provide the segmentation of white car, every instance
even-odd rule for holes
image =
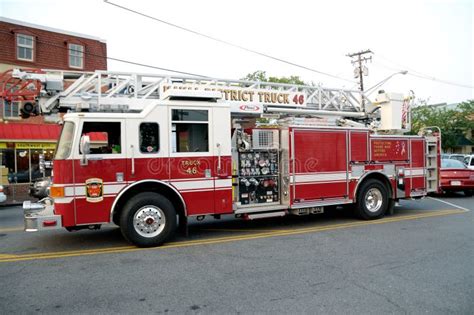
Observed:
[[[466,166],[470,169],[474,170],[474,155],[469,155],[465,157],[463,161]]]
[[[4,189],[2,185],[0,185],[0,203],[1,203],[5,202],[7,198],[4,192]]]
[[[449,154],[448,158],[451,159],[457,160],[463,162],[466,156],[467,155],[461,154]]]

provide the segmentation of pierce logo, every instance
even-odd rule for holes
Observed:
[[[91,178],[86,180],[85,185],[86,183],[86,201],[91,202],[99,202],[103,200],[103,180],[99,178]]]
[[[257,111],[261,108],[257,105],[241,105],[239,108],[243,111]]]

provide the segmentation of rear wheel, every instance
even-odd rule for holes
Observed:
[[[373,179],[369,179],[363,183],[358,193],[357,200],[357,204],[356,213],[359,218],[367,220],[376,219],[382,217],[386,212],[389,204],[389,200],[387,191],[384,185],[380,181]]]
[[[145,192],[137,195],[129,200],[125,205],[121,214],[120,221],[120,226],[123,236],[130,242],[140,247],[147,247],[158,246],[168,239],[174,234],[176,227],[176,212],[171,202],[165,197],[159,194],[151,192]]]
[[[474,195],[474,190],[465,190],[464,192],[465,196],[470,197]]]

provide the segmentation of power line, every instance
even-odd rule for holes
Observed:
[[[261,56],[280,62],[300,68],[323,75],[331,77],[337,79],[353,83],[354,81],[350,80],[312,68],[289,61],[247,48],[243,46],[205,34],[201,32],[190,29],[158,18],[149,15],[118,4],[112,2],[107,0],[104,0],[105,3],[112,5],[116,7],[135,14],[148,18],[157,22],[162,23],[167,25],[181,30],[187,32],[227,45]]]
[[[422,73],[413,69],[409,67],[406,67],[397,62],[391,60],[383,56],[379,55],[376,55],[379,57],[391,63],[401,67],[407,70],[409,70],[408,75],[419,78],[433,81],[445,84],[461,87],[465,88],[474,89],[474,86],[456,82],[440,79],[430,75]],[[401,70],[390,67],[385,66],[383,67],[396,70]],[[378,63],[381,65],[379,62]]]
[[[211,78],[208,76],[181,71],[152,65],[127,60],[119,58],[111,57],[97,54],[85,51],[81,51],[86,55],[94,57],[102,58],[119,62],[145,67],[170,72],[186,75],[205,78]],[[54,43],[42,40],[37,40],[37,42],[43,44],[59,48],[70,51],[71,49],[67,47]],[[10,32],[0,30],[0,33],[11,35],[13,34]]]

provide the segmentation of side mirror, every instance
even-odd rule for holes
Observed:
[[[88,165],[87,153],[88,154],[90,154],[90,137],[87,135],[82,135],[80,141],[80,151],[82,154],[81,165]]]

